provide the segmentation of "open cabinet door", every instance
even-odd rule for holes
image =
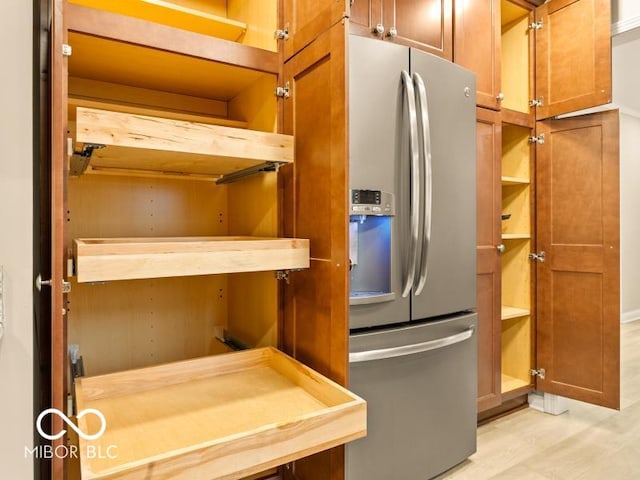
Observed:
[[[545,376],[537,379],[538,390],[612,408],[619,409],[620,371],[620,291],[619,268],[620,262],[619,235],[619,133],[618,114],[618,110],[566,119],[539,122],[537,135],[545,134],[545,144],[537,146],[537,244],[539,255],[544,252],[544,261],[537,261],[537,370],[544,369]]]
[[[65,214],[66,210],[65,185],[67,173],[66,150],[67,90],[67,75],[68,63],[67,58],[63,53],[63,46],[66,42],[66,30],[63,24],[63,8],[66,2],[62,0],[54,0],[52,13],[50,70],[51,74],[51,247],[51,363],[52,394],[51,406],[66,414],[66,321],[65,296],[62,284],[66,281],[65,262]],[[63,479],[64,465],[63,459],[54,455],[52,459],[52,479]],[[59,415],[51,415],[51,432],[55,434],[66,428]],[[65,437],[53,441],[54,452],[56,446],[65,444]]]
[[[543,119],[611,102],[611,42],[610,38],[611,10],[610,0],[553,0],[535,9],[535,16],[537,27],[535,37],[536,59],[536,99],[543,103],[536,108],[536,119]]]
[[[346,82],[346,25],[339,22],[284,64],[284,81],[290,84],[290,96],[284,103],[284,133],[294,135],[294,166],[281,168],[284,198],[284,232],[286,236],[301,235],[310,240],[310,268],[291,274],[290,283],[284,287],[283,323],[281,344],[284,350],[310,367],[343,385],[347,385],[348,359],[348,243],[347,188],[348,184]],[[338,447],[297,461],[285,473],[285,479],[308,480],[340,480],[344,478],[344,447]]]

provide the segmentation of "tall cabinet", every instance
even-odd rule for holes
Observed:
[[[347,384],[347,231],[346,96],[344,7],[334,22],[332,5],[326,11],[327,31],[308,29],[304,8],[304,2],[187,0],[114,2],[102,0],[55,0],[52,36],[52,351],[53,407],[70,414],[97,407],[107,418],[107,431],[96,443],[119,446],[117,458],[92,458],[86,453],[92,441],[80,438],[81,463],[53,458],[53,479],[118,475],[126,478],[188,472],[195,478],[263,478],[286,475],[299,479],[342,479],[344,454],[339,446],[366,433],[366,403],[342,387]],[[285,49],[285,38],[301,42],[300,51],[312,39],[314,44],[296,55]],[[82,415],[76,419],[82,431],[97,430],[94,417]],[[52,416],[52,431],[62,431],[62,419]],[[81,355],[85,375],[75,378],[80,369],[76,356]],[[143,412],[122,405],[146,405]],[[326,87],[333,97],[318,95]],[[54,443],[78,441],[71,436]]]
[[[579,117],[575,120],[545,120],[551,117],[606,103],[611,99],[610,24],[610,2],[597,0],[553,0],[546,2],[515,0],[467,0],[456,3],[454,60],[476,72],[478,79],[478,256],[479,364],[478,405],[481,419],[525,403],[527,395],[533,388],[615,408],[619,405],[619,333],[617,260],[619,262],[618,209],[608,198],[617,198],[617,118],[615,113]],[[573,264],[581,248],[592,250],[593,263],[578,266]],[[582,293],[593,292],[592,313],[584,315]],[[583,192],[583,204],[574,200],[577,192]],[[582,361],[567,354],[581,352]],[[555,128],[565,134],[552,135]],[[588,362],[586,356],[602,361]],[[569,227],[573,234],[562,234]]]

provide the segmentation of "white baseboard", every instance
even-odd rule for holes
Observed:
[[[637,310],[626,312],[621,315],[621,323],[629,323],[638,320],[640,320],[640,309],[637,309]]]
[[[634,29],[640,27],[640,17],[633,17],[628,19],[623,20],[613,23],[611,27],[611,35],[614,36]]]
[[[567,398],[551,394],[534,391],[528,395],[529,407],[548,414],[555,415],[560,415],[568,411],[568,400]]]

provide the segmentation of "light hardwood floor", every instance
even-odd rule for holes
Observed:
[[[578,480],[635,480],[640,478],[640,320],[621,326],[621,408],[620,412],[575,401],[570,401],[569,412],[557,417],[528,408],[478,428],[478,452],[460,465],[440,476],[437,480]]]

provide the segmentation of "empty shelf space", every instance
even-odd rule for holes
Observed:
[[[530,381],[527,381],[517,378],[504,374],[502,374],[502,381],[501,392],[504,393],[516,390],[517,389],[527,387],[530,385]]]
[[[366,435],[366,401],[274,348],[260,348],[94,377],[76,379],[76,396],[79,411],[91,408],[99,410],[106,418],[106,431],[96,440],[79,439],[82,479],[118,478],[122,480],[144,478],[178,478],[238,479],[347,442]],[[101,426],[97,416],[88,414],[77,419],[83,432],[96,432]],[[118,455],[114,458],[87,455],[88,447],[105,452],[109,445],[118,445]]]
[[[309,268],[309,241],[305,239],[250,237],[239,237],[208,237],[106,238],[78,239],[74,240],[77,282],[88,282],[201,275]]]
[[[128,16],[168,26],[182,29],[227,40],[238,41],[247,30],[247,23],[237,21],[225,17],[186,7],[174,2],[161,0],[69,0],[74,4]]]
[[[72,133],[76,144],[75,149],[78,153],[88,146],[100,146],[92,151],[86,165],[95,170],[115,170],[126,174],[127,170],[210,176],[214,178],[266,164],[280,164],[293,162],[293,136],[236,128],[118,112],[77,107],[75,129]]]
[[[501,319],[504,320],[523,317],[530,315],[530,310],[521,308],[504,305],[502,305],[501,310]]]
[[[530,184],[530,180],[528,178],[514,177],[503,176],[502,175],[501,180],[502,185],[509,186],[523,185],[527,185]]]
[[[531,235],[527,233],[503,233],[502,235],[502,239],[505,240],[519,240],[530,239]]]

